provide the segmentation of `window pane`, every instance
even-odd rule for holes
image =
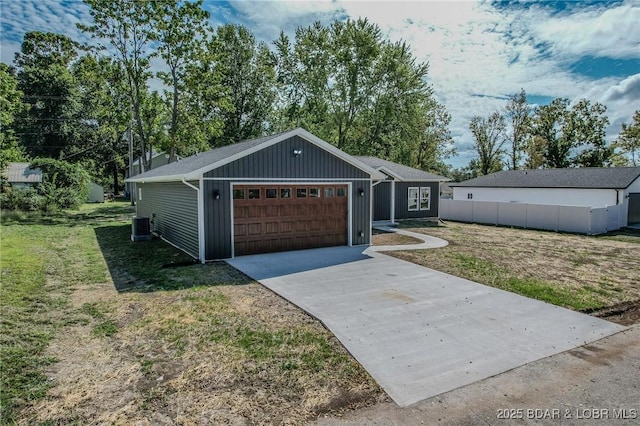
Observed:
[[[305,188],[297,188],[296,191],[296,197],[299,198],[306,198],[307,194],[307,189]]]
[[[330,198],[334,197],[334,188],[324,188],[324,197],[326,198]]]
[[[277,198],[277,189],[275,188],[267,188],[265,191],[265,197],[268,198]]]
[[[341,187],[337,188],[337,197],[344,197],[346,196],[346,192],[345,188]]]
[[[408,210],[410,211],[414,211],[419,210],[419,188],[417,187],[409,187],[408,190]]]
[[[233,199],[244,199],[245,197],[245,190],[243,189],[234,189],[233,192]]]
[[[259,199],[260,197],[260,189],[256,189],[258,188],[254,189],[249,189],[248,192],[248,198],[251,199]]]
[[[291,189],[289,188],[281,188],[280,191],[280,198],[291,198]]]
[[[316,198],[320,197],[320,189],[318,188],[310,188],[309,191],[309,196],[313,198]]]
[[[428,187],[421,187],[420,190],[420,210],[429,210],[430,206],[430,188]]]

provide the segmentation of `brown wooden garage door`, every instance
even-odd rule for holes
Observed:
[[[234,242],[235,255],[239,255],[342,245],[347,245],[347,231],[348,201],[346,185],[236,185],[233,190]]]

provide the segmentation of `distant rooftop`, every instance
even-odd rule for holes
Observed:
[[[458,183],[449,183],[453,187],[492,187],[515,188],[583,188],[606,189],[625,189],[640,177],[640,167],[613,167],[611,168],[569,168],[551,169],[517,170],[502,171],[479,177]]]
[[[8,164],[5,174],[8,182],[11,183],[36,184],[42,182],[42,171],[38,168],[30,169],[30,163],[22,162],[14,162]]]

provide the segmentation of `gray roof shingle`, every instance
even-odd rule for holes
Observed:
[[[494,187],[515,188],[519,187],[528,188],[583,188],[606,189],[624,189],[640,177],[640,167],[617,167],[613,168],[572,168],[552,169],[518,170],[502,171],[479,177],[458,183],[450,183],[451,187]]]
[[[234,144],[212,149],[212,150],[187,157],[175,162],[164,165],[135,176],[134,179],[139,180],[151,178],[177,176],[184,175],[208,166],[266,142],[286,132],[281,133],[241,142]]]
[[[450,179],[442,176],[386,160],[370,156],[356,156],[355,158],[364,163],[377,170],[383,167],[385,168],[399,177],[404,181],[449,181]]]
[[[42,171],[38,168],[30,169],[30,163],[22,162],[15,162],[11,163],[8,163],[5,175],[9,183],[15,183],[36,184],[42,182]]]

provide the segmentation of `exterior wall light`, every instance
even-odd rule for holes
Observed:
[[[360,188],[358,192],[359,196],[363,197],[365,194],[365,193],[364,189]]]
[[[220,198],[220,192],[218,190],[214,190],[213,193],[213,198],[217,200],[221,199]]]
[[[360,231],[359,233],[359,237],[364,237],[365,235],[363,231]]]
[[[302,154],[302,150],[300,149],[294,149],[293,151],[293,155],[297,157],[301,155]]]

